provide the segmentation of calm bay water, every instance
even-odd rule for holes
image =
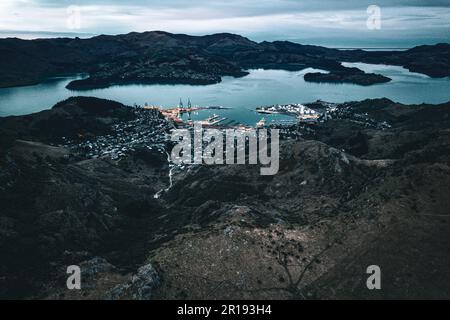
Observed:
[[[306,69],[299,72],[293,72],[278,70],[250,70],[250,75],[237,79],[230,77],[225,77],[221,83],[207,86],[175,85],[135,85],[115,86],[103,89],[84,91],[71,91],[64,88],[70,81],[84,77],[79,75],[68,78],[52,78],[38,85],[32,86],[0,89],[0,116],[19,115],[27,114],[51,108],[57,102],[72,96],[84,95],[115,100],[128,105],[138,104],[142,105],[146,104],[170,107],[177,105],[181,97],[186,104],[189,97],[194,105],[206,106],[210,105],[229,107],[229,110],[205,110],[193,115],[193,119],[202,119],[214,113],[235,121],[253,125],[262,118],[254,111],[257,106],[276,104],[313,102],[318,99],[331,102],[341,102],[386,97],[392,100],[408,104],[431,103],[440,103],[450,101],[450,78],[433,79],[421,74],[412,73],[401,67],[355,63],[343,63],[347,66],[355,66],[367,72],[373,72],[385,75],[393,79],[392,82],[365,87],[349,84],[326,84],[308,83],[303,80],[303,75],[316,69]],[[292,119],[284,116],[267,116],[267,121]]]

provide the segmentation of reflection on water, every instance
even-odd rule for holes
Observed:
[[[308,72],[317,71],[309,68],[298,72],[293,72],[278,70],[251,70],[249,75],[243,78],[225,77],[221,83],[207,86],[175,85],[127,85],[87,91],[69,91],[65,87],[69,81],[82,78],[81,74],[70,78],[53,78],[35,86],[0,89],[0,116],[27,114],[49,108],[59,101],[75,95],[93,96],[109,99],[116,100],[128,105],[138,104],[142,105],[146,104],[171,107],[177,104],[181,97],[186,102],[189,97],[194,105],[207,106],[209,105],[231,107],[227,110],[204,110],[192,115],[194,119],[203,119],[208,116],[215,113],[241,123],[254,124],[262,118],[253,110],[257,107],[264,105],[311,102],[319,99],[332,102],[340,102],[386,97],[392,100],[408,104],[423,103],[439,103],[450,101],[449,78],[433,79],[421,74],[412,73],[401,67],[355,63],[343,63],[347,66],[355,66],[367,72],[380,73],[394,79],[390,82],[366,87],[349,84],[321,84],[304,82],[303,75]],[[275,119],[291,119],[289,116],[266,116],[267,121]]]

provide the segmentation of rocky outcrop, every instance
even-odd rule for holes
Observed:
[[[83,261],[77,264],[81,271],[80,280],[80,290],[70,290],[63,285],[57,286],[60,284],[65,284],[63,277],[52,286],[51,290],[48,291],[47,299],[61,299],[78,300],[82,299],[99,300],[146,300],[151,299],[159,286],[161,281],[159,274],[152,264],[146,264],[138,268],[137,273],[127,273],[113,265],[104,258],[96,256],[88,260]]]
[[[106,299],[118,300],[123,299],[144,300],[148,300],[152,298],[156,289],[160,283],[160,278],[156,270],[152,264],[146,264],[138,269],[137,273],[130,278],[132,279],[123,284],[121,284],[113,288],[110,292],[105,295]]]

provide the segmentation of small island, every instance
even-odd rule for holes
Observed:
[[[347,68],[343,67],[342,69],[330,71],[329,73],[325,73],[319,72],[309,73],[305,74],[304,78],[306,82],[329,83],[350,83],[359,85],[366,86],[382,83],[390,82],[392,79],[382,75],[373,73],[366,73],[360,69],[354,68]]]

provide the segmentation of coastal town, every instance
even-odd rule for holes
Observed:
[[[135,115],[134,120],[120,122],[112,125],[111,133],[103,136],[97,136],[91,139],[80,142],[64,139],[64,146],[89,159],[93,159],[101,157],[108,157],[112,160],[117,160],[124,156],[128,153],[134,151],[136,147],[144,146],[150,150],[154,150],[164,154],[167,138],[166,136],[170,129],[174,127],[173,123],[165,119],[157,109],[152,110],[139,107],[133,107],[133,111]]]
[[[77,154],[84,158],[93,159],[101,157],[107,157],[113,160],[118,160],[140,147],[144,147],[150,150],[165,154],[170,143],[170,134],[173,129],[178,128],[192,128],[195,122],[205,127],[212,127],[223,128],[228,125],[223,123],[228,119],[215,114],[203,120],[194,121],[190,118],[192,114],[201,110],[223,110],[228,108],[220,106],[209,106],[205,107],[193,106],[189,99],[188,104],[185,108],[181,99],[179,105],[172,108],[165,108],[154,106],[142,106],[136,105],[131,108],[134,114],[134,120],[122,121],[111,126],[111,132],[106,135],[102,135],[80,141],[63,137],[63,146],[69,148]],[[236,128],[246,130],[240,123]],[[183,115],[187,115],[187,119],[183,119]]]
[[[320,101],[307,104],[297,104],[275,105],[256,108],[256,112],[268,116],[279,114],[292,116],[295,121],[291,122],[275,121],[268,122],[264,116],[253,126],[246,125],[230,120],[225,117],[214,114],[202,120],[192,120],[192,114],[201,110],[220,110],[229,108],[219,106],[205,107],[193,106],[189,98],[186,108],[181,99],[179,105],[172,108],[165,108],[147,105],[143,106],[135,105],[132,109],[135,116],[133,120],[123,121],[112,125],[110,134],[102,135],[81,141],[75,141],[63,138],[63,145],[85,158],[90,159],[106,157],[112,160],[119,160],[139,148],[145,148],[166,155],[171,145],[171,131],[177,128],[193,129],[195,123],[205,128],[216,128],[220,130],[231,129],[245,131],[266,128],[279,129],[281,139],[297,139],[314,135],[317,125],[332,120],[346,120],[369,128],[380,129],[387,129],[391,126],[386,122],[379,122],[371,118],[366,114],[356,113],[350,106]]]

